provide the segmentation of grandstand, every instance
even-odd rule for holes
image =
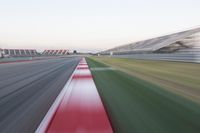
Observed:
[[[0,47],[0,58],[7,57],[28,57],[43,56],[60,56],[69,55],[69,50],[63,50],[65,49],[59,50],[45,50],[41,53],[40,53],[33,49],[1,49]]]
[[[192,29],[185,31],[180,32],[169,35],[167,35],[150,39],[137,42],[117,47],[101,52],[100,54],[107,55],[112,53],[114,55],[134,54],[143,53],[143,54],[152,53],[167,53],[186,52],[200,52],[200,27],[198,28]]]
[[[33,57],[38,55],[37,51],[33,49],[1,49],[2,56],[5,55],[11,57]]]
[[[69,50],[44,50],[42,53],[42,55],[47,56],[61,56],[68,55],[69,54]]]

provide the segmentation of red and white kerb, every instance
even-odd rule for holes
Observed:
[[[75,71],[71,81],[69,84],[68,89],[60,103],[50,122],[45,131],[45,132],[50,133],[113,133],[113,131],[111,125],[104,107],[93,80],[93,78],[87,64],[85,59],[83,58],[80,62]]]

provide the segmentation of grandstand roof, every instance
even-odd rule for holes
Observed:
[[[141,41],[128,44],[119,46],[102,52],[102,53],[115,52],[126,52],[131,51],[135,52],[142,51],[150,51],[152,52],[167,46],[181,40],[190,36],[196,33],[200,32],[200,27],[198,28],[197,28],[180,32],[172,34],[159,37],[154,38]]]

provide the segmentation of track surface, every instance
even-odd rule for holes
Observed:
[[[3,132],[10,133],[16,132],[23,133],[29,133],[34,132],[40,123],[46,113],[63,87],[75,68],[81,58],[77,57],[75,58],[69,58],[44,60],[29,62],[20,63],[4,64],[0,64],[0,132],[5,133]]]

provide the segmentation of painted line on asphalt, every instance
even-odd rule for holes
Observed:
[[[88,69],[88,67],[79,67],[76,69]]]

